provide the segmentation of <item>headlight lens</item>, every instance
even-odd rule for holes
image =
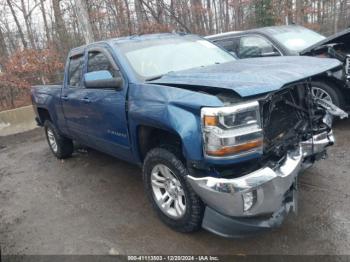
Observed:
[[[248,103],[240,104],[234,106],[217,108],[202,108],[201,116],[202,118],[202,126],[204,142],[204,149],[207,156],[216,157],[222,157],[227,156],[236,157],[243,154],[256,153],[261,153],[263,145],[263,135],[260,120],[259,103],[256,101]]]

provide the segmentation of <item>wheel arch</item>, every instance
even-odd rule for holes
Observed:
[[[47,120],[52,121],[52,117],[51,116],[48,109],[41,107],[39,107],[37,108],[38,116],[40,123],[41,126],[44,125],[45,121]]]
[[[317,83],[317,82],[325,84],[332,88],[337,90],[337,92],[341,92],[341,89],[346,86],[345,85],[343,80],[338,78],[331,75],[322,74],[314,77],[310,80]]]
[[[148,125],[139,125],[137,128],[137,143],[139,159],[143,162],[145,158],[147,153],[152,149],[162,145],[169,145],[175,147],[179,149],[183,156],[185,155],[183,151],[183,144],[181,136],[176,132],[172,130]]]

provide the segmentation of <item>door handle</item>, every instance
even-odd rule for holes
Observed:
[[[67,95],[63,95],[65,96],[62,96],[62,100],[64,101],[68,101],[69,99]]]
[[[80,99],[85,103],[91,103],[91,101],[88,97],[84,97],[86,98]]]

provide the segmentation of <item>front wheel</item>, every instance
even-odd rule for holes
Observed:
[[[145,159],[143,169],[143,176],[144,184],[147,195],[159,217],[165,224],[174,229],[181,232],[192,232],[200,230],[204,211],[204,204],[192,189],[186,179],[188,172],[183,164],[177,154],[167,149],[161,148],[155,148],[148,153]]]
[[[343,100],[340,91],[335,87],[330,86],[327,84],[320,82],[312,82],[312,84],[311,91],[313,96],[322,100],[324,100],[333,104],[341,108],[343,104]]]

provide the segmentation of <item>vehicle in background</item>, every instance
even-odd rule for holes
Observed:
[[[279,226],[288,212],[296,207],[296,182],[299,173],[315,161],[323,158],[327,147],[333,144],[332,115],[345,114],[331,104],[323,102],[312,97],[308,79],[334,76],[343,68],[337,60],[302,57],[270,58],[247,61],[235,59],[232,55],[206,40],[194,35],[174,34],[158,34],[126,37],[99,42],[76,48],[70,52],[66,64],[63,86],[38,86],[32,88],[32,99],[38,124],[44,127],[48,143],[54,155],[60,159],[70,157],[73,152],[73,141],[101,151],[143,167],[143,178],[145,191],[153,207],[162,221],[173,229],[183,232],[192,232],[202,227],[224,236],[235,236],[259,232]]]
[[[349,110],[350,102],[350,28],[344,31],[328,38],[318,33],[301,26],[293,25],[287,26],[276,26],[260,28],[238,32],[231,32],[205,37],[209,40],[217,44],[241,59],[260,57],[281,56],[294,56],[298,55],[333,58],[337,59],[343,63],[345,73],[341,80],[335,81],[319,81],[313,82],[312,92],[314,96],[331,102],[338,106]]]

